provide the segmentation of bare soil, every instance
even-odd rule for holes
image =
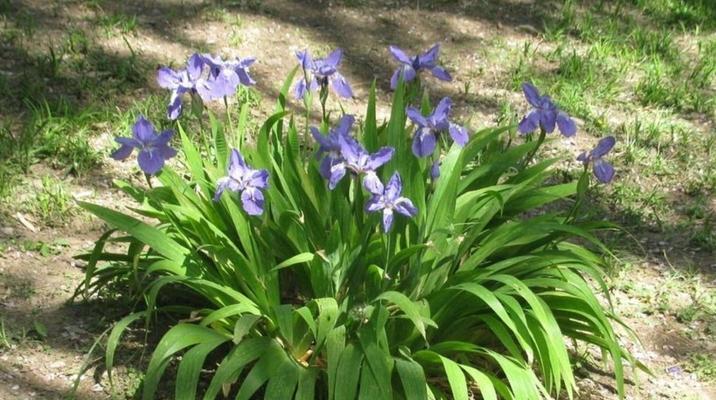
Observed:
[[[431,80],[430,89],[434,96],[451,95],[457,100],[458,114],[469,117],[473,128],[495,124],[501,101],[516,103],[520,94],[505,90],[499,78],[509,66],[500,63],[493,51],[487,59],[482,49],[497,42],[507,48],[518,48],[528,41],[535,41],[545,6],[529,1],[458,1],[435,7],[421,7],[421,1],[346,1],[339,4],[326,1],[235,1],[217,2],[166,0],[151,2],[132,0],[102,4],[102,9],[80,2],[26,0],[10,2],[37,19],[35,51],[48,39],[64,33],[70,27],[86,31],[110,54],[125,58],[129,53],[121,35],[105,35],[96,28],[96,16],[120,13],[137,16],[137,27],[125,38],[146,63],[178,65],[197,49],[225,55],[255,56],[260,60],[253,70],[266,110],[253,110],[257,115],[270,109],[288,70],[295,64],[294,52],[307,47],[323,52],[339,46],[345,49],[343,71],[355,89],[356,99],[343,104],[347,111],[362,114],[371,81],[377,79],[379,102],[386,104],[389,98],[389,78],[394,66],[385,48],[392,43],[417,52],[439,41],[444,45],[441,58],[456,77],[450,85]],[[0,333],[0,399],[66,399],[95,339],[121,315],[122,311],[103,304],[70,303],[71,296],[83,277],[83,264],[72,257],[88,250],[102,231],[102,224],[80,211],[61,227],[48,227],[26,215],[0,215],[0,311],[5,331]],[[637,334],[642,344],[624,340],[635,355],[653,371],[654,375],[630,374],[627,392],[630,399],[716,399],[716,387],[686,370],[691,354],[714,354],[715,321],[693,325],[655,307],[652,296],[666,284],[674,268],[691,264],[707,288],[715,286],[716,256],[686,248],[677,240],[665,243],[662,238],[636,234],[644,240],[633,266],[620,275],[613,289],[616,311]],[[138,180],[121,164],[107,159],[101,175],[70,181],[71,194],[86,201],[120,205],[125,201],[109,184],[111,176]],[[614,380],[594,356],[589,355],[578,371],[581,399],[617,399]],[[95,362],[81,380],[76,394],[78,399],[108,399],[112,393],[100,362]],[[129,398],[138,382],[132,368],[141,368],[142,360],[131,359],[117,371],[117,393],[120,398]],[[152,75],[146,77],[146,88],[137,88],[133,93],[115,97],[119,108],[156,88]],[[111,137],[119,133],[102,126],[95,128],[98,145],[111,146]],[[563,142],[563,148],[575,152],[593,139],[585,135],[576,142]],[[29,243],[45,243],[51,248],[46,251],[27,248]],[[21,67],[21,61],[10,61],[2,67],[11,70]],[[31,172],[30,181],[50,172],[43,170]],[[690,298],[686,296],[676,300],[688,305]],[[624,282],[633,283],[639,290],[627,287]],[[1,342],[5,336],[9,348]]]

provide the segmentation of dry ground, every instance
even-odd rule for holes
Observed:
[[[22,39],[0,46],[0,70],[12,87],[24,68],[71,30],[82,31],[106,62],[118,64],[129,58],[139,59],[141,76],[132,77],[121,91],[103,83],[92,93],[78,83],[78,75],[89,74],[93,83],[117,78],[92,64],[87,71],[60,68],[55,81],[47,84],[49,96],[64,98],[79,106],[103,97],[117,113],[128,112],[134,101],[154,94],[165,100],[153,81],[152,67],[161,64],[179,65],[195,50],[241,56],[254,55],[260,60],[253,70],[261,100],[252,112],[256,117],[270,110],[284,76],[294,64],[293,52],[306,47],[321,53],[340,46],[346,50],[343,71],[354,86],[357,99],[344,104],[348,111],[361,113],[371,81],[376,78],[383,103],[388,99],[390,73],[394,65],[385,48],[392,43],[415,51],[440,41],[443,45],[442,59],[456,78],[450,85],[430,81],[431,94],[455,96],[459,114],[468,118],[473,128],[492,125],[505,116],[506,104],[520,109],[520,94],[504,83],[516,61],[513,56],[530,43],[547,50],[554,44],[541,39],[542,17],[558,7],[526,1],[447,1],[428,7],[420,1],[347,1],[334,4],[327,1],[142,1],[102,2],[22,0],[6,2],[5,29],[21,29]],[[75,287],[82,281],[82,265],[71,257],[87,250],[103,230],[100,223],[71,206],[62,221],[47,220],[19,206],[0,213],[0,377],[0,399],[66,399],[94,341],[122,312],[116,304],[68,304]],[[622,260],[615,268],[613,288],[618,312],[638,334],[642,344],[628,344],[637,357],[651,368],[656,376],[630,376],[629,399],[716,399],[713,364],[698,365],[699,355],[710,357],[716,352],[716,317],[689,306],[715,296],[716,258],[711,250],[693,246],[678,232],[650,231],[644,224],[632,239],[615,238],[632,244],[620,246]],[[67,195],[89,201],[120,205],[125,201],[111,186],[112,178],[139,179],[133,166],[103,159],[100,166],[80,175],[66,174],[67,166],[36,164],[22,179],[13,204],[32,201],[47,175],[61,181]],[[582,399],[616,399],[610,372],[590,362],[588,353],[578,372]],[[82,379],[76,397],[83,399],[111,398],[106,376],[96,362]],[[122,358],[118,372],[118,398],[132,397],[145,358]],[[106,154],[115,135],[125,134],[117,127],[127,128],[114,119],[112,123],[93,122],[88,128],[91,144]],[[15,99],[3,99],[0,114],[12,129],[19,129],[28,110]],[[583,131],[578,140],[560,142],[560,150],[575,153],[596,139]],[[707,135],[714,122],[690,116],[688,122]],[[626,185],[634,175],[625,170],[620,178]],[[617,220],[621,210],[607,209]],[[715,201],[708,197],[707,206],[716,209]]]

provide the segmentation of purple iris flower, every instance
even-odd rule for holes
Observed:
[[[368,212],[372,212],[383,211],[383,228],[386,233],[390,231],[393,223],[394,211],[408,217],[412,217],[416,215],[418,211],[410,199],[400,196],[402,191],[402,182],[399,173],[395,172],[385,186],[378,180],[375,186],[369,190],[373,196],[366,202],[365,209]]]
[[[269,172],[265,169],[253,169],[247,165],[238,150],[232,148],[227,174],[228,175],[219,179],[214,197],[214,201],[218,201],[225,190],[227,189],[234,192],[240,192],[243,209],[250,215],[261,215],[263,212],[264,200],[264,196],[262,191],[268,187]]]
[[[395,150],[391,147],[383,147],[371,155],[353,138],[347,134],[338,136],[338,143],[340,147],[340,153],[342,160],[336,163],[330,168],[329,184],[329,189],[333,190],[345,175],[348,170],[357,175],[364,175],[363,184],[368,191],[372,193],[374,189],[381,185],[376,173],[377,169],[388,162],[392,157]]]
[[[402,75],[404,82],[409,82],[415,79],[418,73],[422,70],[429,70],[437,78],[444,81],[451,81],[453,77],[442,67],[437,65],[438,57],[440,48],[440,44],[435,44],[432,48],[422,54],[418,54],[411,58],[401,49],[393,45],[389,46],[389,50],[393,57],[403,65],[396,69],[391,79],[391,88],[396,89],[400,75]]]
[[[255,62],[255,58],[251,57],[243,59],[224,60],[219,56],[213,56],[209,54],[202,54],[205,64],[209,66],[209,79],[202,81],[202,83],[196,87],[203,100],[210,100],[217,99],[234,95],[237,87],[241,84],[247,86],[251,86],[256,83],[249,74],[249,67]]]
[[[137,158],[139,166],[146,174],[153,175],[160,171],[166,160],[173,157],[178,153],[173,148],[169,147],[169,142],[173,136],[173,132],[168,130],[158,134],[152,124],[142,116],[139,116],[133,127],[133,137],[129,138],[125,137],[118,137],[114,140],[122,145],[121,147],[112,153],[111,157],[116,160],[124,160],[130,156],[134,149],[138,149],[139,153]]]
[[[430,174],[432,179],[435,180],[440,177],[440,163],[438,160],[434,161],[431,167]]]
[[[525,82],[522,86],[524,94],[528,102],[533,108],[528,115],[523,118],[518,126],[519,133],[528,134],[540,127],[547,133],[552,133],[556,125],[563,136],[568,137],[575,135],[576,131],[576,125],[572,119],[564,112],[558,109],[549,96],[540,94],[536,87],[530,84]]]
[[[175,71],[167,67],[162,67],[157,70],[157,81],[160,87],[171,90],[171,96],[167,114],[170,120],[175,120],[181,115],[182,109],[182,102],[181,98],[184,93],[197,93],[197,86],[203,86],[205,80],[202,76],[205,60],[200,54],[194,54],[188,59],[186,68]]]
[[[596,146],[590,151],[581,153],[577,158],[577,160],[582,162],[586,167],[591,161],[594,175],[601,183],[609,183],[613,178],[615,174],[615,171],[612,165],[602,159],[605,155],[609,153],[616,143],[616,139],[611,135],[600,140]]]
[[[423,116],[420,111],[412,107],[408,107],[406,110],[407,115],[417,127],[413,140],[412,149],[413,153],[418,157],[425,157],[432,154],[436,148],[437,134],[441,132],[448,131],[453,140],[461,146],[464,146],[468,141],[468,137],[467,130],[463,127],[453,123],[448,120],[449,114],[451,110],[452,102],[450,98],[444,97],[429,116]]]
[[[338,71],[338,67],[341,62],[343,54],[343,49],[337,49],[324,58],[317,59],[313,60],[307,50],[295,53],[304,72],[304,77],[300,79],[294,88],[294,94],[296,99],[303,99],[307,92],[330,86],[338,96],[345,98],[353,98],[353,93],[351,87],[343,76]]]
[[[319,169],[320,173],[325,179],[329,179],[331,175],[331,168],[335,165],[343,161],[339,139],[342,136],[350,136],[350,131],[355,119],[352,115],[344,115],[336,128],[331,129],[328,135],[324,135],[315,127],[310,128],[312,134],[314,138],[319,144],[319,148],[316,156],[319,158],[323,156]]]

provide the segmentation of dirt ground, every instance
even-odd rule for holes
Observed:
[[[477,56],[479,48],[499,39],[507,48],[517,48],[534,39],[539,28],[533,1],[452,2],[444,7],[422,9],[419,2],[348,2],[236,1],[214,2],[126,0],[114,3],[102,3],[102,12],[109,14],[116,11],[137,16],[136,27],[127,40],[148,64],[179,64],[196,49],[227,55],[256,56],[259,61],[252,70],[266,110],[252,111],[257,115],[271,108],[286,72],[295,64],[293,53],[306,47],[324,52],[340,45],[346,52],[343,71],[356,91],[356,99],[343,104],[349,112],[362,113],[372,79],[377,79],[380,101],[388,102],[390,73],[394,67],[385,47],[394,43],[413,50],[424,49],[436,42],[444,44],[441,58],[456,79],[449,84],[431,81],[433,96],[448,95],[455,97],[459,115],[470,116],[473,128],[495,123],[502,100],[518,102],[520,94],[506,90],[498,80],[509,66]],[[60,227],[47,226],[25,214],[6,215],[0,222],[0,399],[66,399],[96,339],[123,313],[106,304],[69,303],[76,286],[83,281],[83,264],[72,257],[89,250],[104,228],[99,222],[78,211]],[[716,386],[689,369],[692,355],[716,353],[716,319],[686,319],[661,306],[659,293],[674,283],[697,279],[700,286],[712,291],[716,283],[716,257],[710,252],[692,249],[677,240],[667,242],[657,234],[634,232],[639,245],[625,260],[629,267],[616,274],[612,288],[617,312],[638,334],[641,344],[624,339],[627,346],[655,375],[630,374],[627,399],[716,399]],[[98,11],[86,2],[50,2],[29,0],[9,2],[38,18],[37,42],[65,32],[68,25],[91,32],[93,17]],[[101,172],[80,178],[65,178],[73,198],[118,206],[127,201],[110,185],[113,178],[139,179],[122,164],[107,159]],[[617,399],[614,381],[599,363],[584,361],[578,369],[580,399]],[[93,354],[90,369],[82,377],[75,397],[79,399],[108,399],[113,395],[97,353]],[[128,399],[136,388],[144,359],[121,358],[115,395]],[[94,38],[110,54],[128,56],[123,37],[98,34]],[[118,109],[157,88],[150,73],[132,94],[116,98]],[[61,172],[39,166],[30,172],[28,182],[32,188],[46,174],[60,176]],[[111,138],[118,133],[99,126],[95,134],[97,146],[112,147]],[[572,153],[594,139],[584,134],[577,140],[560,144]],[[687,305],[693,298],[685,291],[666,300]],[[683,266],[689,266],[691,273],[674,275]],[[7,60],[9,71],[21,60]]]

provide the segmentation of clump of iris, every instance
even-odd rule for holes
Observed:
[[[251,86],[256,83],[249,74],[249,67],[256,61],[253,57],[224,60],[219,56],[194,53],[188,60],[185,68],[176,70],[166,67],[160,67],[157,71],[157,81],[160,87],[171,90],[171,94],[167,112],[168,119],[174,120],[181,116],[183,108],[182,98],[185,93],[192,96],[192,105],[197,104],[196,110],[200,113],[203,102],[221,99],[225,99],[234,95],[239,85]]]

